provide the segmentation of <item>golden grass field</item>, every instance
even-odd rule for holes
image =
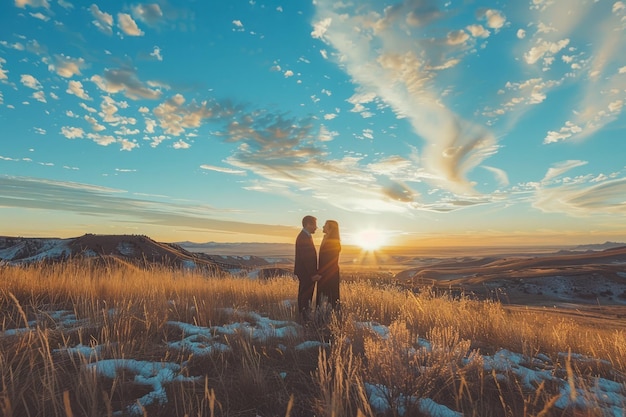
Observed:
[[[7,417],[46,416],[262,416],[430,416],[423,398],[442,405],[454,416],[604,416],[623,415],[626,386],[626,333],[606,320],[583,319],[540,308],[510,308],[498,302],[444,294],[424,288],[419,293],[390,283],[387,276],[369,268],[358,280],[354,269],[342,283],[342,316],[332,315],[323,323],[305,327],[296,324],[295,304],[297,282],[287,277],[264,281],[225,276],[207,276],[188,271],[159,267],[144,269],[118,263],[97,266],[83,262],[68,262],[54,265],[2,266],[0,294],[0,414]],[[215,329],[245,320],[254,329],[256,313],[294,331],[283,337],[256,338],[241,330],[196,338],[206,346],[217,342],[225,348],[200,355],[189,349],[172,347],[188,335],[173,323],[185,323],[196,329]],[[136,400],[154,391],[156,382],[144,383],[129,369],[112,376],[95,371],[110,360],[133,360],[135,364],[158,363],[171,365],[178,375],[160,386],[166,398],[143,405]],[[514,351],[523,362],[500,367],[494,366],[496,355]],[[372,386],[381,388],[377,401],[387,404],[383,409],[372,404]],[[599,385],[612,385],[612,401]],[[379,324],[388,331],[384,338],[374,331]],[[59,322],[59,311],[73,319],[67,323]],[[306,342],[319,342],[308,349]]]

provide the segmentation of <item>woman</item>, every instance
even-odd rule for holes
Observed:
[[[320,246],[319,252],[318,273],[321,277],[318,282],[317,302],[318,306],[325,299],[333,309],[337,308],[339,304],[339,288],[340,284],[339,261],[339,254],[341,250],[340,236],[338,223],[333,220],[327,220],[323,227],[324,237]]]

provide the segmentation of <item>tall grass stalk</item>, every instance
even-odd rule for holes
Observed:
[[[302,329],[285,339],[254,340],[243,331],[221,339],[231,350],[201,357],[190,351],[172,351],[165,342],[182,338],[168,323],[182,322],[208,328],[232,322],[232,312],[257,312],[274,320],[296,321],[297,282],[287,277],[261,281],[225,276],[209,276],[166,268],[141,269],[114,261],[103,265],[72,263],[1,268],[0,309],[0,412],[5,416],[95,417],[121,415],[147,390],[133,382],[133,375],[122,373],[112,380],[96,373],[89,365],[107,359],[128,359],[179,364],[182,375],[198,377],[194,380],[177,380],[165,386],[168,403],[148,405],[140,412],[150,416],[288,415],[294,417],[310,415],[375,417],[367,387],[384,386],[389,415],[423,415],[424,397],[469,416],[599,416],[601,402],[593,383],[599,376],[623,385],[626,380],[626,336],[624,332],[531,311],[511,311],[496,302],[444,295],[425,290],[417,294],[390,285],[386,276],[382,283],[367,281],[342,282],[341,317],[334,315],[328,327],[312,334]],[[575,401],[591,405],[588,409],[556,409],[560,385],[547,381],[530,388],[513,372],[502,374],[484,370],[483,356],[505,349],[521,353],[531,359],[539,355],[551,358],[552,373],[568,383]],[[313,337],[323,342],[320,350],[295,349],[299,344]],[[383,337],[370,330],[375,322],[387,326],[388,335]],[[69,322],[57,319],[58,313],[71,318]],[[78,345],[89,350],[71,351]]]

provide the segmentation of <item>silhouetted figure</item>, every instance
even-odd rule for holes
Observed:
[[[317,258],[317,254],[312,236],[317,229],[317,220],[314,216],[307,215],[302,220],[302,224],[303,228],[297,237],[295,247],[295,256],[294,273],[297,277],[299,282],[298,295],[298,309],[301,319],[306,322],[309,318],[309,310],[313,295],[315,281],[320,277],[317,273],[318,265]]]
[[[333,309],[337,309],[339,305],[340,295],[339,289],[340,285],[339,255],[341,251],[341,243],[338,223],[333,220],[327,220],[323,227],[324,237],[319,250],[319,254],[318,273],[321,277],[318,282],[317,304],[322,306],[321,302],[325,299]]]

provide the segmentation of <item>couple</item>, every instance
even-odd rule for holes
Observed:
[[[317,296],[314,302],[317,306],[325,299],[334,310],[339,306],[339,286],[340,278],[338,261],[341,247],[338,223],[333,220],[327,220],[323,227],[324,237],[319,250],[319,262],[312,236],[317,229],[317,218],[307,215],[302,220],[303,229],[296,238],[294,273],[297,277],[299,282],[298,297],[298,307],[301,319],[307,320],[315,288],[317,282]]]

